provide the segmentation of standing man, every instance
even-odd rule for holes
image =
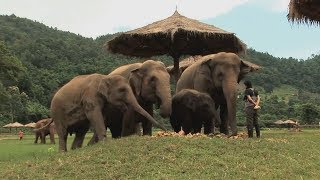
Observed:
[[[21,129],[20,129],[18,133],[19,139],[22,140],[24,133]]]
[[[260,136],[260,128],[258,122],[258,109],[260,109],[259,102],[260,104],[260,98],[258,92],[258,91],[253,88],[251,82],[247,80],[247,81],[243,82],[246,87],[246,89],[244,93],[245,108],[246,120],[247,125],[248,137],[251,138],[253,137],[253,127],[255,127],[256,133],[256,137],[259,138]]]

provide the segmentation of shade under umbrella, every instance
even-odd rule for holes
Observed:
[[[32,122],[31,123],[25,124],[24,127],[35,128],[36,124],[37,123]]]
[[[289,4],[289,12],[287,16],[289,21],[296,21],[299,23],[305,23],[316,24],[320,25],[320,1],[318,0],[291,0]]]
[[[174,61],[174,68],[176,79],[177,81],[179,70],[179,59],[181,55],[206,55],[224,51],[225,52],[241,53],[246,51],[246,45],[241,40],[236,37],[234,33],[228,32],[214,26],[203,23],[193,19],[191,19],[181,15],[176,11],[173,15],[167,18],[137,29],[123,33],[106,43],[107,49],[113,53],[120,53],[125,55],[143,57],[148,57],[167,54],[173,57]]]

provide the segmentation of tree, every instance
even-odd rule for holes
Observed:
[[[301,106],[301,117],[303,122],[307,124],[313,124],[317,122],[318,122],[318,118],[320,113],[319,110],[319,106],[318,106],[310,103],[306,103]]]

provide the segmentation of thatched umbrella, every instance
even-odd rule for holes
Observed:
[[[35,128],[36,123],[32,122],[31,123],[25,124],[24,127]]]
[[[281,120],[278,120],[273,123],[279,125],[284,124],[285,123]]]
[[[11,126],[11,127],[16,128],[20,127],[24,127],[24,125],[18,122],[14,122],[16,123],[12,123]]]
[[[10,132],[11,132],[11,128],[16,128],[16,131],[18,127],[24,127],[24,125],[20,123],[16,122],[14,123],[10,123],[2,127],[9,128],[10,128]]]
[[[12,123],[10,123],[5,125],[2,127],[7,128],[11,128],[12,126],[11,127]]]
[[[296,21],[299,23],[305,23],[316,24],[320,25],[320,1],[318,0],[291,0],[289,4],[289,12],[287,16],[290,21]]]
[[[4,124],[3,128],[9,128],[10,134],[11,132],[12,125],[11,127],[12,123],[10,123],[5,125]]]
[[[282,123],[286,124],[296,124],[296,122],[291,120],[287,120]]]
[[[174,71],[176,80],[178,79],[179,73],[179,59],[181,55],[205,55],[223,51],[228,52],[241,53],[246,51],[246,45],[232,33],[223,30],[214,26],[203,23],[193,19],[191,19],[181,15],[176,11],[173,15],[167,18],[137,29],[123,33],[113,39],[107,43],[107,49],[114,53],[120,53],[125,55],[143,57],[148,57],[167,54],[174,58]]]

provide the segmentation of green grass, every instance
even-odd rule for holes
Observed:
[[[31,138],[27,137],[22,143],[17,140],[0,140],[0,173],[2,178],[9,179],[42,179],[46,178],[53,179],[320,179],[320,145],[319,140],[320,130],[303,130],[303,132],[289,132],[284,128],[283,130],[276,130],[262,131],[262,139],[233,139],[201,137],[197,138],[177,137],[138,137],[134,136],[115,140],[108,138],[107,142],[65,153],[58,153],[56,144],[53,149],[48,151],[51,145],[34,145]]]

